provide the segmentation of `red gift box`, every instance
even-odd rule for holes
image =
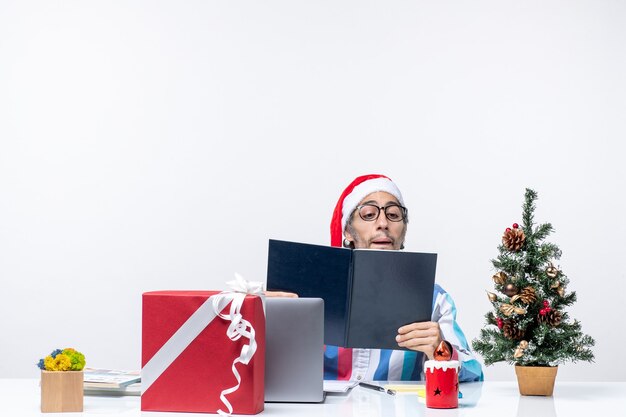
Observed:
[[[215,291],[158,291],[143,293],[142,332],[142,384],[141,411],[199,412],[206,413],[228,412],[227,401],[232,405],[232,412],[238,414],[256,414],[264,410],[265,321],[262,299],[258,296],[239,293],[222,293]],[[237,340],[231,340],[227,335],[231,321],[214,314],[216,309],[228,315],[234,295],[243,299],[240,312],[243,319],[248,321],[253,330],[253,338],[256,342],[256,351],[248,363],[232,363],[250,348],[245,345],[255,344],[245,337],[241,337]],[[240,385],[234,392],[225,394],[226,403],[220,396],[223,391],[237,386],[238,382],[233,370],[234,365],[240,376]],[[222,299],[219,305],[213,306],[216,294]]]

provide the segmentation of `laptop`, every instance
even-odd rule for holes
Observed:
[[[324,324],[324,301],[320,298],[289,298],[267,297],[266,302],[266,353],[265,376],[265,402],[271,402],[318,403],[324,400],[323,380]]]

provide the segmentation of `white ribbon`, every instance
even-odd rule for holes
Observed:
[[[234,291],[226,291],[208,298],[170,338],[146,364],[141,370],[142,386],[142,391],[146,392],[150,387],[171,364],[193,341],[216,316],[231,322],[227,330],[228,337],[234,342],[242,337],[248,338],[251,343],[243,346],[239,357],[233,361],[232,370],[238,382],[234,387],[222,391],[220,398],[230,411],[226,413],[221,410],[217,411],[221,415],[230,415],[233,410],[225,395],[235,392],[239,387],[241,380],[240,376],[235,367],[236,363],[240,362],[247,366],[255,352],[257,347],[254,330],[250,323],[241,316],[240,310],[246,295],[248,294],[261,296],[264,310],[263,284],[259,282],[247,282],[239,274],[235,274],[235,280],[226,283]],[[232,300],[231,306],[229,315],[220,314],[221,312]]]
[[[225,396],[238,390],[241,382],[241,378],[239,373],[236,368],[236,363],[241,363],[245,365],[249,363],[257,349],[257,343],[255,339],[255,331],[250,322],[244,319],[240,312],[242,305],[247,294],[263,296],[263,284],[259,282],[249,282],[243,279],[239,274],[235,273],[235,280],[226,283],[234,292],[225,291],[213,297],[213,309],[216,315],[231,322],[227,330],[226,334],[232,341],[236,341],[242,337],[247,338],[250,344],[243,344],[239,357],[235,358],[231,367],[233,373],[237,381],[236,385],[221,392],[220,398],[229,411],[218,410],[218,414],[222,416],[230,416],[233,411],[232,405]],[[232,299],[229,314],[222,314],[223,299]]]

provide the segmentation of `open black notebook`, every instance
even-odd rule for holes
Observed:
[[[431,320],[433,292],[437,254],[385,250],[351,249],[276,240],[269,240],[267,289],[293,292],[302,297],[318,297],[324,299],[325,311],[324,343],[345,347],[400,349],[395,340],[398,328],[408,323]]]

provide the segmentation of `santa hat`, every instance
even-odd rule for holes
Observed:
[[[372,193],[381,191],[389,193],[397,199],[400,205],[404,206],[403,198],[397,186],[387,176],[376,174],[372,174],[357,177],[342,193],[335,207],[330,225],[331,241],[331,246],[342,247],[343,234],[349,217],[362,199]]]

